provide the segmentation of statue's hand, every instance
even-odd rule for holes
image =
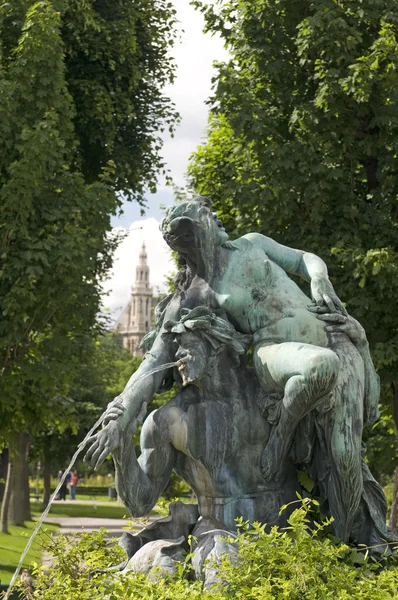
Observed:
[[[313,278],[311,281],[311,291],[312,297],[317,306],[327,306],[331,313],[340,312],[345,315],[347,315],[346,309],[336,294],[332,285],[327,277],[323,277],[321,278]]]
[[[108,406],[103,421],[104,426],[102,430],[88,439],[87,444],[91,443],[84,457],[84,461],[88,462],[93,469],[97,470],[104,461],[108,454],[114,452],[122,446],[122,440],[126,438],[125,433],[121,426],[119,418],[124,414],[125,408],[121,398],[117,396]],[[132,421],[126,430],[129,439],[130,439],[145,416],[147,407],[146,403],[143,404],[137,418]]]
[[[115,450],[120,446],[122,433],[117,420],[110,420],[104,428],[96,434],[88,439],[87,442],[91,444],[86,453],[84,460],[95,470],[97,470],[109,454]]]
[[[352,317],[348,315],[343,315],[336,313],[322,313],[318,307],[317,318],[329,324],[325,328],[325,330],[330,333],[344,333],[348,336],[355,346],[360,347],[367,343],[366,334],[364,328]]]
[[[124,413],[125,408],[122,402],[122,400],[117,397],[110,403],[109,403],[107,408],[105,412],[105,416],[103,422],[105,426],[111,421],[116,420]]]

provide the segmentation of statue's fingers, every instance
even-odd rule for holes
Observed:
[[[340,324],[339,330],[342,332],[347,333],[347,334],[350,338],[350,335],[348,335],[352,332],[352,328],[349,323],[345,323],[341,325]]]
[[[314,292],[313,295],[314,302],[319,306],[322,306],[324,302],[322,294],[317,292]]]
[[[117,406],[114,407],[108,411],[106,412],[107,416],[111,414],[116,414],[120,415],[123,414],[124,410],[124,408],[121,408]]]
[[[125,408],[121,400],[117,400],[119,401],[115,401],[112,403],[108,404],[105,414],[107,414],[111,411],[115,409],[124,411],[125,409]]]
[[[103,425],[105,428],[110,423],[116,421],[119,417],[119,415],[112,415],[114,416],[110,416],[105,419],[104,418]]]
[[[346,326],[343,324],[339,325],[337,324],[332,326],[329,326],[325,327],[325,331],[328,333],[345,333]]]
[[[97,433],[84,440],[84,444],[85,448],[88,444],[91,444],[98,440],[98,433]]]
[[[106,446],[105,448],[101,454],[100,455],[94,467],[94,469],[96,472],[108,455],[109,454],[109,450]]]
[[[343,315],[348,316],[348,313],[346,309],[341,301],[336,294],[332,294],[334,295],[331,295],[333,301],[336,307],[341,311]]]
[[[318,314],[317,317],[318,319],[326,322],[339,323],[345,323],[347,318],[339,313],[334,313],[332,314],[328,313],[326,314]]]
[[[104,425],[106,425],[112,420],[114,420],[118,418],[123,414],[123,410],[113,409],[106,414],[106,415],[103,421]]]
[[[307,309],[311,312],[313,312],[319,314],[325,313],[329,313],[329,309],[328,307],[324,305],[320,306],[313,304],[309,305],[308,304]]]
[[[91,457],[92,455],[99,445],[99,441],[97,441],[93,443],[87,451],[84,457],[84,462],[90,462]]]
[[[336,308],[332,300],[327,294],[323,294],[323,300],[325,304],[326,304],[330,311],[330,312],[334,313],[336,310]]]
[[[92,455],[90,462],[90,464],[94,469],[94,465],[96,465],[98,458],[104,451],[104,449],[107,450],[107,454],[109,451],[107,443],[104,444],[99,444],[95,451]]]
[[[122,410],[126,409],[125,408],[123,404],[122,400],[118,400],[116,401],[108,407],[108,410],[115,408]]]

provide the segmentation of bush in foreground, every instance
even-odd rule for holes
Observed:
[[[144,576],[132,574],[125,576],[110,574],[90,575],[94,570],[117,564],[125,557],[120,548],[108,546],[102,533],[81,536],[73,541],[64,536],[59,536],[52,543],[50,549],[55,558],[52,567],[46,571],[41,568],[35,568],[36,591],[34,597],[43,600],[58,598],[65,600],[93,600],[101,597],[110,600],[128,600],[142,598],[153,600],[211,599],[232,598],[246,600],[257,599],[322,600],[332,598],[336,600],[356,599],[385,600],[398,599],[398,562],[396,558],[385,559],[384,568],[370,559],[366,550],[360,552],[341,543],[327,533],[330,522],[316,523],[309,517],[314,505],[305,499],[301,505],[290,515],[288,528],[282,529],[274,528],[267,534],[263,525],[255,524],[251,528],[243,522],[239,524],[239,559],[232,565],[226,557],[220,567],[220,577],[229,584],[212,592],[203,592],[201,583],[189,581],[189,559],[181,566],[177,577],[152,583]]]

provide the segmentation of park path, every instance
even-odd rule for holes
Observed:
[[[161,518],[160,515],[150,515],[148,519],[142,520],[132,520],[113,518],[79,517],[54,517],[50,516],[45,519],[43,523],[55,524],[60,526],[59,534],[68,534],[91,533],[99,530],[105,528],[107,532],[106,539],[120,538],[124,531],[125,527],[129,526],[128,529],[131,530],[131,526],[135,531],[139,531],[155,520]],[[46,552],[42,558],[42,564],[49,567],[52,563],[52,556]],[[110,506],[107,502],[99,502],[95,504],[104,504]],[[83,504],[88,501],[82,501]],[[75,500],[74,504],[78,503]]]
[[[50,517],[45,518],[45,523],[56,524],[60,526],[60,531],[58,532],[63,534],[80,533],[90,533],[94,531],[99,531],[102,527],[113,534],[106,537],[112,537],[121,535],[123,531],[123,527],[126,527],[127,523],[127,519],[107,518],[85,517]]]

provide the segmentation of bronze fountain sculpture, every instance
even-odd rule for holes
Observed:
[[[304,465],[315,484],[324,512],[334,518],[333,533],[347,543],[365,544],[382,555],[396,540],[386,526],[386,503],[383,492],[364,461],[362,435],[364,425],[378,419],[379,380],[373,365],[363,327],[345,311],[330,282],[325,263],[316,255],[286,247],[256,232],[231,242],[207,199],[200,197],[169,208],[161,226],[166,243],[178,254],[181,267],[176,279],[177,289],[157,306],[157,328],[143,340],[147,350],[144,360],[117,400],[109,406],[102,430],[91,438],[87,459],[96,468],[111,451],[115,461],[118,493],[134,517],[145,515],[152,509],[166,487],[173,469],[190,485],[197,498],[197,506],[172,505],[170,517],[153,524],[135,536],[126,534],[121,542],[129,555],[124,568],[151,573],[152,566],[169,573],[183,556],[189,534],[194,535],[193,564],[195,575],[210,589],[218,576],[207,558],[236,553],[236,547],[225,539],[236,531],[236,518],[270,524],[283,524],[286,515],[278,513],[281,505],[294,501],[300,488],[297,478],[297,467]],[[137,458],[131,436],[145,413],[146,405],[165,382],[177,384],[177,394],[169,403],[150,414],[144,422],[141,434],[141,455]],[[312,301],[288,275],[297,274],[310,283]],[[247,365],[247,353],[251,347],[254,366]],[[144,379],[142,375],[155,367],[161,370]],[[171,361],[178,363],[172,368],[160,368]]]

